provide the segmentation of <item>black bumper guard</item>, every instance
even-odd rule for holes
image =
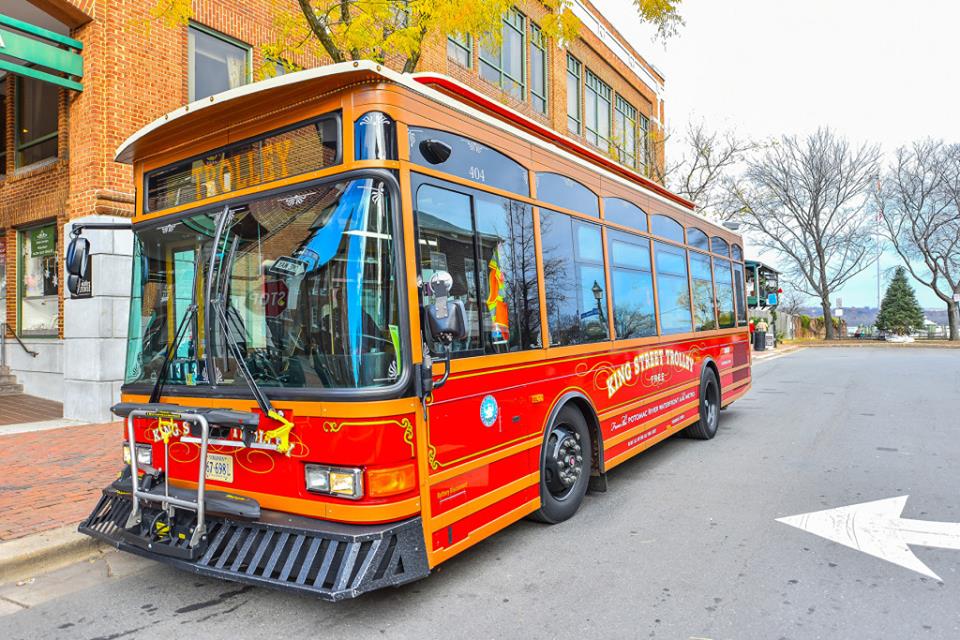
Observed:
[[[108,486],[91,514],[79,527],[80,532],[105,541],[122,550],[160,561],[197,574],[256,585],[311,594],[326,600],[343,600],[383,587],[400,585],[425,577],[429,572],[420,517],[382,525],[347,525],[263,510],[255,522],[210,514],[206,519],[207,543],[202,554],[193,559],[189,540],[173,536],[159,541],[148,527],[125,527],[133,507],[128,493]]]

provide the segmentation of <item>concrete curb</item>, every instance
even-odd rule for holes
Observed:
[[[96,540],[77,531],[77,524],[71,524],[59,528],[0,543],[0,584],[28,578],[43,573],[99,555],[106,547]]]

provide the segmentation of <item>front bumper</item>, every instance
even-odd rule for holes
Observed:
[[[421,519],[417,517],[400,522],[378,525],[347,525],[263,510],[255,521],[210,514],[206,524],[207,533],[201,547],[192,554],[187,552],[188,540],[170,538],[162,542],[139,526],[124,529],[132,507],[130,494],[108,486],[91,514],[79,527],[80,532],[105,541],[123,550],[166,563],[197,574],[256,585],[312,594],[326,600],[342,600],[388,586],[396,586],[425,577],[429,573]]]

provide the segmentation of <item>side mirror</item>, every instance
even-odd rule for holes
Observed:
[[[445,271],[438,271],[430,278],[430,286],[434,301],[427,308],[427,317],[430,334],[434,339],[446,346],[450,345],[455,341],[461,341],[467,339],[466,313],[462,302],[449,300],[449,293],[452,288],[453,280],[449,273]]]
[[[77,236],[73,238],[68,245],[65,258],[65,268],[68,275],[82,277],[86,274],[90,246],[89,241],[85,238]]]

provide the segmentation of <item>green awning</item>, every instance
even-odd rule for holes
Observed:
[[[40,27],[0,14],[0,70],[40,80],[78,91],[82,91],[83,62],[81,54],[83,44],[79,41]]]

